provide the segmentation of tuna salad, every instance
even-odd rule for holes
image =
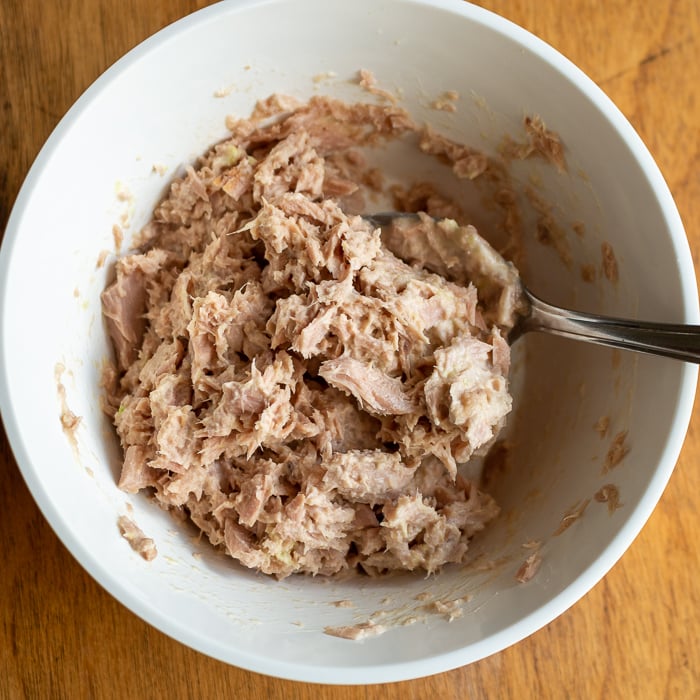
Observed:
[[[471,170],[485,167],[476,154],[416,125],[399,105],[349,104],[318,95],[306,103],[275,95],[258,104],[250,118],[229,121],[230,134],[173,181],[130,254],[117,261],[114,280],[102,294],[103,313],[115,356],[104,372],[105,409],[113,419],[124,453],[119,487],[130,494],[144,489],[164,508],[190,520],[215,545],[247,567],[282,578],[297,572],[328,575],[352,569],[374,575],[395,570],[436,571],[449,562],[463,562],[471,538],[499,513],[495,501],[460,473],[460,466],[492,445],[513,404],[508,388],[510,353],[506,338],[517,303],[512,266],[482,269],[476,280],[460,262],[464,244],[477,235],[472,226],[422,217],[384,233],[353,212],[363,211],[365,193],[381,186],[381,175],[367,165],[362,151],[403,135],[414,135],[424,152],[468,152]]]

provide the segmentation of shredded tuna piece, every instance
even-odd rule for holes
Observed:
[[[541,244],[553,248],[564,265],[570,269],[573,265],[573,258],[570,248],[569,240],[566,233],[555,217],[552,205],[548,203],[531,187],[527,187],[524,192],[528,200],[537,214],[535,233],[537,239]]]
[[[132,444],[127,447],[120,477],[118,484],[119,488],[128,493],[136,493],[143,488],[156,485],[156,478],[160,473],[148,466],[149,456],[149,449],[140,445]]]
[[[463,561],[471,538],[500,512],[494,500],[460,475],[458,467],[492,444],[512,406],[507,383],[511,352],[504,338],[520,308],[518,273],[479,238],[473,227],[421,217],[410,232],[380,232],[352,212],[367,192],[381,186],[382,179],[358,150],[418,130],[407,113],[395,104],[349,104],[318,96],[306,103],[278,94],[258,103],[250,119],[228,120],[231,134],[175,180],[136,241],[140,247],[116,262],[116,278],[102,294],[103,312],[116,355],[103,377],[105,411],[112,417],[125,455],[118,487],[131,494],[146,489],[163,508],[192,521],[212,543],[246,566],[280,578],[296,573],[331,575],[351,568],[374,575],[397,569],[436,572],[446,563]],[[421,149],[450,161],[459,177],[477,177],[489,166],[485,156],[426,129],[421,132]],[[381,625],[369,624],[327,632],[351,638],[381,633]],[[455,207],[431,194],[432,207],[455,213]],[[362,75],[366,88],[378,92],[368,73]]]
[[[157,555],[157,550],[153,540],[145,536],[143,532],[131,519],[126,516],[120,516],[118,520],[118,527],[123,538],[127,540],[132,549],[147,561],[152,561]]]
[[[119,364],[122,368],[126,368],[135,360],[138,347],[142,341],[146,323],[144,316],[147,300],[147,287],[149,279],[157,272],[166,257],[163,251],[156,250],[146,254],[129,256],[119,261],[116,267],[117,281],[105,290],[102,295],[102,308],[110,336],[114,344]]]

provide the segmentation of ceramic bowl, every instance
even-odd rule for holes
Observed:
[[[98,299],[116,255],[112,227],[121,221],[127,239],[145,223],[171,177],[226,133],[225,116],[248,114],[256,101],[278,90],[302,98],[322,93],[350,100],[370,99],[356,82],[357,69],[368,68],[416,119],[497,158],[505,138],[523,139],[523,117],[539,115],[565,146],[565,171],[540,158],[516,160],[508,168],[522,212],[525,281],[549,301],[595,312],[677,322],[699,322],[693,263],[677,210],[657,166],[630,124],[592,81],[547,44],[498,16],[457,0],[356,0],[337,4],[321,0],[219,2],[168,27],[127,54],[88,89],[55,129],[26,178],[8,224],[0,256],[0,406],[14,454],[35,500],[59,537],[87,571],[118,600],[153,626],[192,648],[236,666],[284,678],[343,684],[397,681],[448,670],[493,654],[537,631],[585,595],[629,547],[655,507],[672,472],[687,429],[697,378],[696,368],[680,362],[607,349],[547,336],[529,336],[515,344],[512,383],[515,405],[507,427],[508,459],[490,483],[503,514],[473,544],[470,565],[449,567],[437,575],[331,580],[298,576],[279,581],[248,571],[201,542],[143,495],[126,495],[116,487],[121,457],[116,436],[100,409],[99,371],[109,352]],[[493,218],[485,192],[453,180],[443,166],[413,151],[387,150],[382,157],[388,176],[436,180],[466,202],[486,234]],[[117,518],[126,513],[155,541],[160,555],[147,563],[118,535]],[[361,623],[371,619],[384,623],[386,633],[357,642],[327,636],[324,627]],[[541,566],[530,582],[520,583],[516,575],[537,542]],[[431,103],[448,89],[460,93],[455,113],[433,110]],[[66,407],[82,419],[70,441],[59,418]],[[542,201],[556,229],[556,244],[542,236]],[[433,603],[456,601],[462,614],[451,621]],[[605,272],[603,248],[615,255],[617,276]]]

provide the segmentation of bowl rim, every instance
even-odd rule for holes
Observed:
[[[425,656],[422,660],[372,666],[324,666],[284,662],[264,657],[218,643],[183,626],[131,595],[91,553],[64,527],[62,515],[53,505],[32,465],[27,447],[22,440],[17,419],[12,410],[6,349],[9,334],[3,333],[0,339],[0,411],[9,443],[23,477],[34,499],[56,535],[90,576],[122,604],[146,622],[173,639],[204,654],[244,669],[284,679],[317,683],[355,685],[409,680],[450,670],[479,660],[505,649],[541,629],[586,595],[608,572],[630,546],[647,521],[662,495],[678,459],[691,418],[699,367],[685,363],[681,387],[674,409],[674,421],[657,468],[641,499],[622,528],[594,562],[562,592],[517,622],[480,642],[446,653]],[[698,323],[700,315],[692,256],[679,214],[669,189],[656,163],[634,128],[610,99],[585,73],[550,45],[511,21],[491,11],[460,0],[389,0],[398,3],[407,3],[450,12],[504,36],[542,59],[586,96],[630,149],[653,190],[667,222],[680,267],[682,292],[687,322]],[[62,138],[93,100],[119,76],[144,56],[189,29],[219,14],[241,12],[257,6],[286,3],[294,0],[223,0],[188,15],[161,29],[130,50],[100,75],[82,94],[61,119],[40,150],[24,179],[9,216],[0,250],[0,309],[4,308],[8,295],[8,275],[14,245],[21,231],[23,214],[29,205],[40,174]]]

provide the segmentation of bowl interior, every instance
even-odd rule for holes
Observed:
[[[472,565],[447,569],[436,577],[404,576],[380,580],[291,578],[280,583],[244,570],[215,552],[142,496],[128,496],[116,488],[120,456],[115,436],[99,408],[99,374],[108,350],[98,301],[115,254],[112,225],[121,223],[127,239],[144,224],[172,175],[224,135],[226,114],[247,115],[256,100],[278,91],[304,98],[321,92],[350,100],[370,99],[353,81],[359,68],[371,69],[385,88],[400,92],[401,102],[419,122],[427,121],[448,136],[496,155],[505,135],[522,140],[524,115],[540,115],[566,145],[567,171],[561,172],[540,158],[514,163],[510,172],[523,217],[526,283],[547,299],[584,310],[680,322],[697,318],[693,269],[680,221],[661,176],[631,128],[595,87],[548,47],[501,19],[464,3],[361,0],[328,8],[322,0],[294,2],[220,3],[179,22],[128,55],[90,89],[61,123],[35,164],[15,206],[2,251],[2,405],[4,421],[28,485],[55,530],[89,572],[124,604],[168,634],[212,656],[256,671],[305,680],[348,683],[396,680],[437,672],[481,658],[537,630],[588,591],[624,551],[650,514],[673,468],[689,418],[697,372],[684,364],[539,336],[519,341],[514,353],[515,408],[507,429],[510,456],[491,489],[504,510],[497,523],[474,542]],[[445,167],[400,144],[378,155],[388,174],[404,180],[434,180],[465,201],[486,236],[502,235],[487,202],[494,193],[451,178]],[[147,564],[119,536],[116,520],[129,514],[156,543],[160,556]],[[390,626],[384,635],[356,643],[323,635],[324,626],[360,623],[371,618]],[[536,240],[538,213],[527,190],[548,203],[562,239],[559,251]],[[542,568],[530,583],[518,583],[514,575],[531,551],[522,545],[541,541]],[[59,385],[65,389],[65,404],[82,419],[73,445],[61,430]],[[425,608],[434,602],[460,599],[464,615],[451,622]],[[603,273],[601,245],[610,242],[619,265],[619,280],[613,284]],[[456,114],[432,110],[429,103],[448,89],[460,92]],[[627,455],[605,474],[605,461],[615,437],[623,434]],[[595,499],[609,483],[618,488],[620,508]],[[583,515],[557,535],[563,517],[583,507]],[[95,266],[102,252],[107,251],[106,265]],[[595,429],[606,418],[607,432]]]

